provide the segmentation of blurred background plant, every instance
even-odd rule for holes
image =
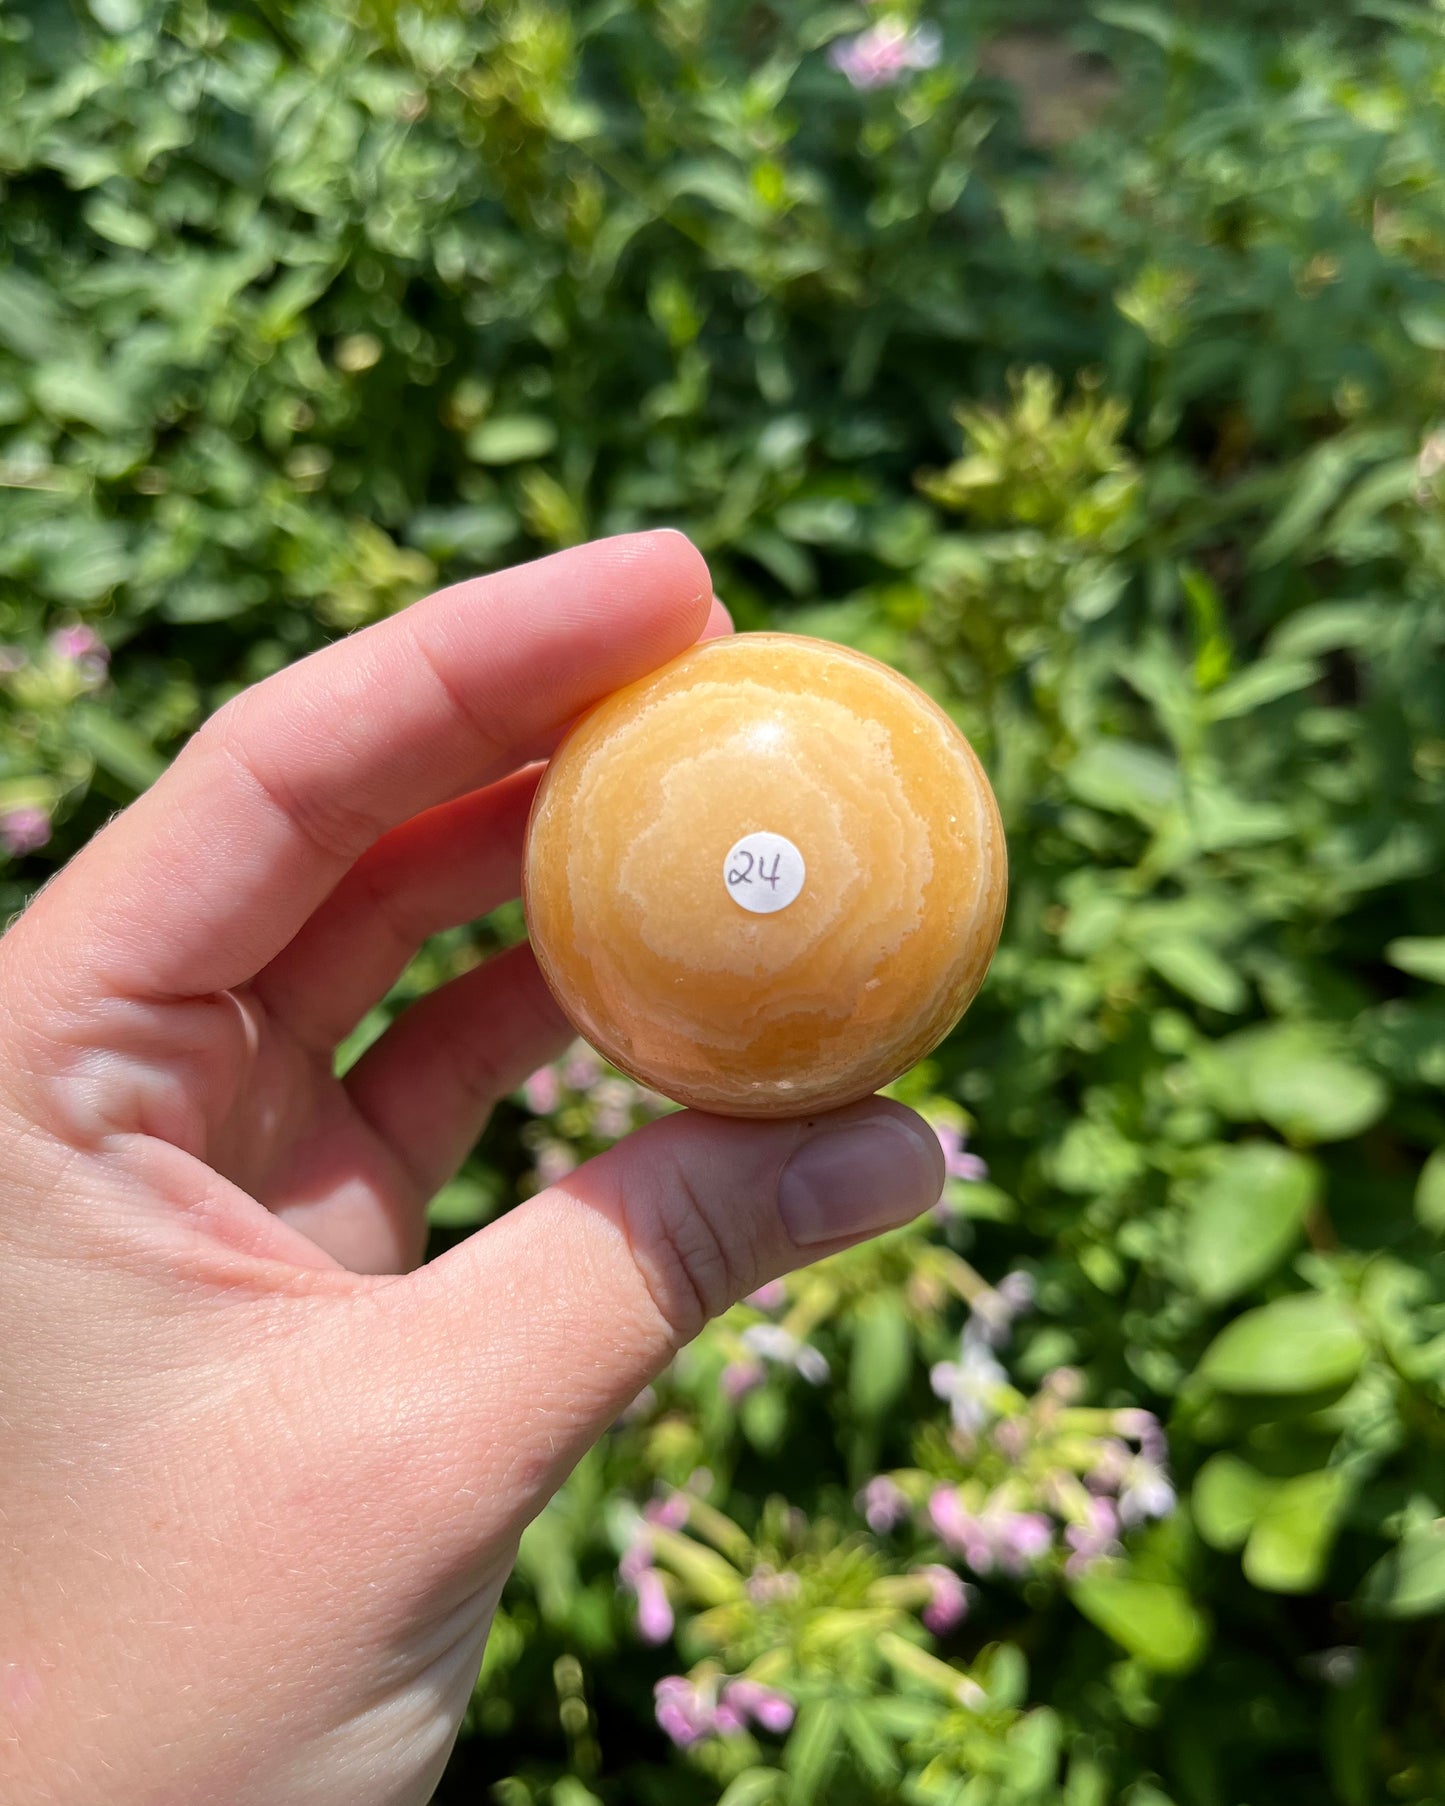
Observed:
[[[1445,915],[1445,14],[1437,4],[1019,7],[977,3],[354,0],[12,0],[0,14],[0,877],[10,912],[235,689],[441,582],[600,533],[665,521],[693,534],[739,620],[839,637],[907,670],[950,708],[989,764],[1009,828],[1014,900],[992,978],[958,1033],[894,1089],[939,1124],[952,1177],[934,1218],[755,1294],[646,1392],[528,1534],[443,1798],[541,1804],[1234,1806],[1239,1800],[1445,1801]],[[507,1104],[432,1215],[440,1246],[666,1106],[577,1047]],[[387,1008],[520,936],[516,906],[427,948]]]

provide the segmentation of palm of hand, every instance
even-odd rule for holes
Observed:
[[[730,1124],[681,1112],[651,1126],[420,1269],[427,1199],[463,1159],[495,1099],[555,1051],[566,1031],[526,947],[513,950],[423,997],[338,1079],[332,1050],[392,985],[424,937],[514,896],[534,760],[578,709],[693,642],[709,615],[707,570],[680,536],[642,535],[585,548],[433,598],[260,685],[214,719],[149,794],[96,837],[0,942],[0,1796],[13,1805],[419,1806],[430,1797],[459,1725],[518,1536],[587,1446],[707,1318],[768,1278],[932,1204],[943,1177],[937,1141],[898,1104],[859,1105],[818,1123]],[[852,1173],[856,1204],[842,1234],[815,1208],[795,1242],[777,1202],[785,1167],[840,1134],[825,1174]]]

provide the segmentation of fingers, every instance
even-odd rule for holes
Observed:
[[[944,1176],[942,1150],[928,1125],[898,1104],[875,1099],[810,1121],[742,1124],[685,1112],[656,1122],[444,1255],[382,1296],[404,1371],[425,1376],[431,1445],[442,1451],[460,1516],[451,1528],[462,1539],[525,1523],[585,1449],[704,1322],[768,1279],[922,1212],[938,1199]],[[471,1522],[466,1510],[496,1510],[499,1523]]]
[[[92,842],[18,926],[83,989],[143,997],[193,996],[227,989],[251,978],[289,942],[354,861],[386,832],[420,811],[492,782],[522,764],[581,708],[685,649],[702,631],[711,609],[712,587],[700,554],[678,533],[647,533],[603,541],[451,588],[295,665],[238,697],[207,724],[153,789]]]
[[[357,1109],[393,1152],[422,1202],[455,1172],[480,1133],[495,1102],[565,1047],[575,1034],[552,999],[527,945],[512,949],[423,998],[406,1010],[347,1075],[346,1087]]]
[[[258,976],[253,987],[270,1014],[307,1046],[320,1050],[333,1048],[390,989],[427,936],[466,923],[518,895],[523,844],[530,805],[541,773],[539,767],[526,769],[480,791],[422,813],[383,838],[361,858],[285,949]]]
[[[272,1014],[306,1045],[319,1049],[335,1046],[386,993],[424,940],[431,935],[466,923],[518,895],[527,817],[541,771],[538,765],[410,820],[371,847],[275,960],[258,975],[253,987]],[[732,633],[731,616],[715,596],[700,639]]]

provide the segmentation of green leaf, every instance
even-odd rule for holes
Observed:
[[[913,1365],[913,1337],[899,1294],[879,1291],[860,1306],[852,1348],[849,1391],[854,1410],[864,1419],[877,1419],[896,1403],[906,1387]]]
[[[1314,1143],[1351,1139],[1379,1118],[1389,1102],[1389,1089],[1376,1074],[1344,1058],[1320,1053],[1296,1056],[1278,1066],[1262,1060],[1254,1073],[1254,1100],[1263,1119],[1297,1142]]]
[[[1293,1477],[1276,1485],[1264,1502],[1245,1549],[1242,1568],[1249,1582],[1264,1591],[1293,1594],[1311,1591],[1319,1587],[1349,1491],[1347,1475],[1337,1467]]]
[[[836,1761],[842,1729],[838,1707],[832,1699],[825,1699],[804,1704],[799,1710],[794,1728],[786,1746],[785,1763],[791,1778],[791,1786],[788,1796],[789,1806],[810,1806]]]
[[[444,1186],[431,1201],[427,1211],[428,1224],[448,1228],[469,1228],[486,1221],[494,1212],[499,1201],[500,1183],[494,1174],[486,1177],[460,1176]]]
[[[1085,748],[1068,766],[1064,777],[1075,797],[1104,811],[1132,816],[1150,827],[1157,823],[1179,792],[1178,768],[1166,755],[1145,745],[1122,740],[1106,740]]]
[[[1144,947],[1145,957],[1156,972],[1177,990],[1205,1006],[1222,1012],[1237,1013],[1244,1008],[1249,998],[1248,988],[1237,969],[1212,948],[1199,940],[1151,936]]]
[[[74,739],[92,755],[100,766],[138,794],[156,781],[165,769],[165,762],[150,744],[132,727],[97,707],[76,708],[70,719],[70,731]]]
[[[1228,1324],[1210,1345],[1196,1369],[1198,1376],[1220,1390],[1243,1394],[1298,1394],[1344,1385],[1356,1375],[1365,1357],[1366,1343],[1356,1321],[1343,1301],[1328,1295],[1312,1293],[1282,1298],[1250,1311]]]
[[[1206,1177],[1188,1192],[1188,1211],[1183,1238],[1182,1263],[1186,1279],[1205,1300],[1215,1303],[1234,1297],[1274,1269],[1297,1240],[1303,1218],[1318,1196],[1321,1177],[1313,1160],[1269,1142],[1249,1142],[1217,1149]]]
[[[1204,1540],[1218,1550],[1229,1551],[1243,1546],[1259,1514],[1277,1484],[1231,1453],[1220,1453],[1210,1458],[1199,1472],[1190,1493],[1190,1507],[1194,1522]]]
[[[518,414],[490,417],[473,429],[466,441],[467,454],[478,463],[500,465],[543,458],[555,448],[558,438],[557,427],[551,419],[539,415]]]
[[[1339,1033],[1326,1024],[1287,1022],[1246,1030],[1200,1049],[1193,1059],[1206,1091],[1218,1108],[1237,1120],[1264,1120],[1296,1142],[1311,1144],[1352,1138],[1379,1118],[1389,1102],[1389,1089],[1376,1073],[1339,1051]]]
[[[1445,986],[1445,937],[1405,937],[1392,941],[1386,948],[1386,957],[1392,965],[1412,975]]]
[[[1216,721],[1238,717],[1281,697],[1306,687],[1320,676],[1320,667],[1311,661],[1264,659],[1208,695],[1201,705],[1201,711],[1207,719]]]
[[[875,1710],[870,1703],[860,1701],[849,1705],[842,1711],[842,1726],[860,1768],[878,1787],[892,1787],[900,1779],[900,1763],[892,1743],[877,1723]]]
[[[1413,1529],[1366,1574],[1360,1593],[1360,1607],[1372,1616],[1397,1619],[1424,1617],[1445,1611],[1445,1518]]]
[[[1401,325],[1412,342],[1423,349],[1434,351],[1445,350],[1445,306],[1422,303],[1402,309],[1400,316]]]
[[[718,1801],[718,1806],[768,1806],[778,1798],[783,1781],[782,1775],[774,1769],[749,1768],[734,1778]]]
[[[1071,1597],[1081,1612],[1144,1666],[1163,1673],[1183,1673],[1193,1667],[1203,1653],[1208,1635],[1208,1625],[1183,1588],[1163,1581],[1137,1579],[1131,1576],[1090,1573],[1071,1585]]]
[[[1426,1159],[1415,1190],[1414,1207],[1416,1218],[1426,1229],[1437,1235],[1445,1236],[1445,1146],[1437,1149]]]

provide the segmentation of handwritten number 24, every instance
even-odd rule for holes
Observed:
[[[729,886],[750,885],[756,881],[764,881],[775,889],[781,878],[781,853],[774,853],[770,871],[765,861],[745,849],[738,854],[738,863],[731,867],[726,875]]]

